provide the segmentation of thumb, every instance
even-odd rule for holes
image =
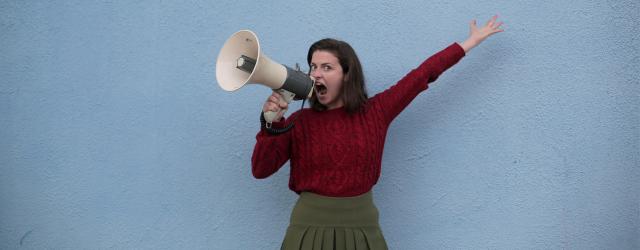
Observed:
[[[476,19],[475,21],[475,19],[471,21],[470,24],[471,29],[473,30],[477,29]]]

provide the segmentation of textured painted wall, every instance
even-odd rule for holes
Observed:
[[[497,12],[506,23],[506,32],[490,38],[445,74],[396,119],[389,132],[383,162],[383,174],[374,190],[385,234],[391,249],[640,249],[640,120],[639,3],[635,1],[459,1],[427,2],[415,1],[316,1],[312,2],[194,1],[0,1],[0,249],[58,249],[278,249],[296,196],[287,188],[288,166],[267,180],[254,180],[250,172],[250,161],[261,105],[271,90],[253,85],[234,93],[222,92],[215,80],[215,59],[226,38],[237,30],[248,28],[259,34],[266,54],[287,65],[304,62],[308,45],[326,36],[348,40],[361,56],[371,95],[387,88],[425,58],[453,42],[466,39],[469,19],[478,18],[481,23]]]

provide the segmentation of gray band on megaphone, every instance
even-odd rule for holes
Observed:
[[[306,99],[312,90],[313,86],[313,82],[308,75],[300,71],[295,70],[285,65],[283,65],[287,70],[287,77],[284,83],[281,88],[293,93],[296,95],[295,99]]]

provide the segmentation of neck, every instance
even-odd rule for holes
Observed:
[[[327,110],[331,110],[340,108],[344,106],[343,102],[341,100],[339,103],[331,104],[332,105],[327,105]]]

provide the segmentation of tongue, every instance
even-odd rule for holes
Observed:
[[[323,95],[326,94],[327,91],[326,87],[322,86],[316,86],[315,91],[316,89],[316,93],[319,95]]]

